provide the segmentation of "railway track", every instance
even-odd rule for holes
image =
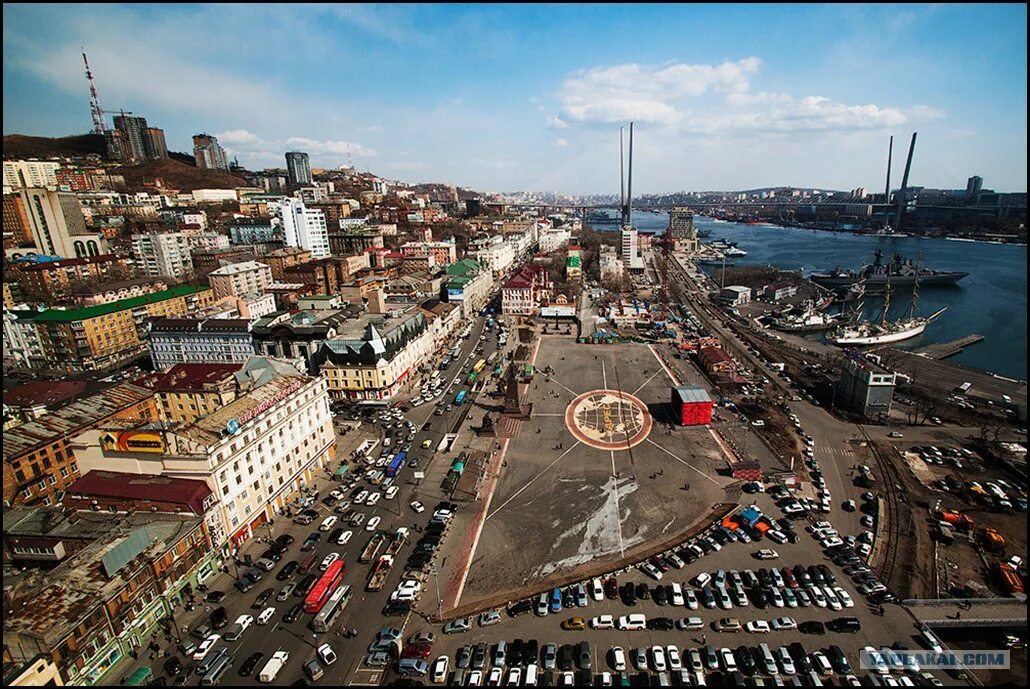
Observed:
[[[883,508],[880,512],[880,519],[877,524],[877,544],[883,544],[879,550],[880,562],[873,565],[880,580],[897,595],[902,592],[901,582],[895,579],[903,569],[901,543],[909,530],[910,514],[900,487],[902,483],[896,467],[890,459],[883,457],[864,429],[860,429],[875,458],[883,479]]]

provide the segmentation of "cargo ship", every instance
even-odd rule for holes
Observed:
[[[953,284],[970,274],[968,272],[927,270],[919,267],[912,261],[895,252],[885,264],[882,257],[882,250],[876,249],[873,265],[864,266],[857,271],[838,267],[828,273],[813,273],[809,278],[814,282],[824,287],[837,288],[849,287],[863,280],[866,288],[876,288],[884,286],[889,282],[893,286],[915,285],[918,281],[919,286]]]

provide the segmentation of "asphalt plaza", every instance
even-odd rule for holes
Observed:
[[[535,362],[535,373],[526,395],[534,410],[519,434],[508,443],[504,464],[475,548],[459,606],[508,594],[511,601],[558,578],[574,577],[586,566],[609,560],[613,567],[655,542],[668,540],[692,527],[709,512],[713,504],[726,501],[726,487],[734,482],[716,471],[726,467],[726,459],[706,427],[671,427],[671,387],[674,383],[649,347],[640,343],[598,346],[572,344],[567,338],[543,336]]]

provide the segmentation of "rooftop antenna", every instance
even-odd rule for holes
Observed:
[[[886,174],[885,195],[885,202],[887,209],[885,216],[885,229],[890,230],[890,183],[892,160],[893,137],[891,135],[889,145],[887,170]]]
[[[94,133],[100,135],[105,135],[107,131],[104,115],[95,86],[92,73],[89,66],[87,57],[83,47],[82,52],[85,68],[85,72],[90,91],[90,106],[94,129]]]
[[[917,134],[918,133],[914,131],[911,141],[898,199],[896,224],[895,229],[900,231],[902,223],[902,215],[905,202],[905,194],[907,187]]]

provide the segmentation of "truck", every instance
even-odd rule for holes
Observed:
[[[785,371],[785,364],[778,362],[769,362],[769,368],[774,371],[781,372]]]
[[[366,590],[372,592],[377,592],[381,590],[393,565],[394,561],[393,555],[387,555],[383,554],[379,559],[373,568]]]
[[[261,670],[258,676],[258,680],[263,683],[269,683],[273,682],[278,674],[285,665],[289,657],[289,651],[279,648],[266,663]]]
[[[1019,576],[1011,565],[1007,563],[996,563],[994,566],[996,576],[999,582],[1004,588],[1008,595],[1020,594],[1024,593],[1024,586]]]
[[[409,533],[409,529],[406,527],[399,527],[387,547],[385,554],[388,555],[396,555],[407,540]]]
[[[386,536],[380,532],[376,532],[370,539],[358,558],[360,563],[370,563],[386,540]]]
[[[453,403],[458,406],[462,405],[467,395],[467,391],[463,389],[458,392]]]

